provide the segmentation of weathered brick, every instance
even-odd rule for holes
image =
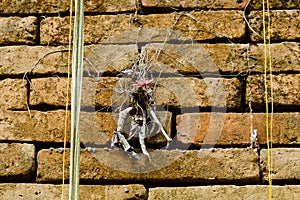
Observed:
[[[95,112],[88,113],[83,111],[81,114],[81,142],[87,147],[95,145],[105,145],[110,144],[112,136],[114,131],[117,127],[118,115],[117,113]],[[171,117],[172,117],[170,112],[164,112],[156,112],[156,114],[161,123],[169,136],[171,136]],[[161,145],[166,142],[166,140],[159,129],[154,129],[153,133],[150,133],[154,135],[145,140],[147,146],[157,145]],[[131,121],[129,117],[125,122],[124,132],[129,134],[130,128],[130,123]],[[148,130],[151,130],[151,128],[153,124],[150,124]],[[150,117],[152,120],[154,118]]]
[[[284,110],[289,107],[296,107],[300,105],[300,95],[299,91],[300,85],[300,74],[281,74],[277,75],[273,75],[272,81],[273,83],[273,101],[275,110]],[[247,96],[247,102],[251,100],[253,107],[253,109],[258,110],[262,110],[265,106],[265,96],[264,75],[254,75],[247,78],[247,94],[251,92],[251,97],[248,94]],[[267,78],[268,92],[268,96],[270,97],[271,93],[270,88],[270,77],[268,74]],[[271,101],[269,98],[269,102]]]
[[[27,107],[27,103],[28,99],[27,94],[27,83],[25,80],[19,79],[3,79],[5,80],[0,80],[0,94],[1,92],[0,101],[0,109],[26,109]]]
[[[300,2],[297,0],[291,0],[287,1],[283,0],[270,0],[268,1],[269,5],[269,8],[274,9],[290,9],[294,8],[295,9],[299,9],[300,6]],[[250,3],[250,7],[253,9],[262,9],[263,7],[262,1],[258,0],[252,0]]]
[[[241,72],[246,65],[246,56],[245,54],[250,45],[244,44],[196,44],[198,43],[190,44],[178,44],[150,43],[144,47],[142,52],[146,53],[148,59],[147,63],[154,65],[149,68],[154,71],[165,73],[174,73],[178,75],[192,75],[200,75],[205,76],[206,72],[218,74],[221,72],[225,72],[234,73]]]
[[[63,51],[64,47],[34,46],[5,46],[0,48],[0,52],[3,59],[0,60],[0,75],[10,76],[21,75],[31,72],[37,74],[46,74],[63,73],[67,73],[67,52],[59,52],[60,50]],[[43,58],[39,63],[38,61],[42,58]]]
[[[124,182],[143,182],[152,183],[156,182],[163,183],[169,183],[175,181],[179,183],[195,183],[199,184],[204,183],[257,183],[259,180],[258,155],[253,149],[217,149],[211,150],[207,149],[191,151],[167,150],[159,150],[151,151],[152,160],[150,164],[146,157],[142,156],[140,161],[133,160],[121,150],[114,150],[98,149],[93,152],[85,151],[81,150],[81,157],[80,175],[81,181],[110,182],[118,181],[119,183]],[[62,175],[62,164],[61,153],[54,151],[50,154],[50,150],[45,149],[38,152],[38,161],[37,182],[54,182],[61,181]],[[67,151],[66,167],[69,165],[69,151]],[[65,168],[66,178],[68,178],[68,167]]]
[[[0,143],[0,177],[2,181],[6,180],[16,180],[21,181],[30,180],[34,180],[35,176],[34,177],[35,169],[35,149],[34,145],[30,144],[26,144],[12,143],[11,144],[5,143]]]
[[[67,78],[51,77],[47,78],[31,79],[30,106],[38,106],[49,105],[54,106],[61,107],[65,106],[66,102],[67,92],[67,85],[68,81]],[[82,95],[81,106],[84,107],[94,108],[95,109],[100,106],[104,107],[111,106],[112,104],[113,87],[117,84],[117,78],[83,78],[82,85]],[[70,93],[71,87],[69,87],[69,98],[71,99]],[[69,106],[71,103],[70,99],[69,100]],[[101,104],[98,103],[101,102]]]
[[[108,74],[116,74],[124,70],[132,67],[134,63],[138,62],[138,48],[136,44],[120,45],[101,45],[90,45],[85,47],[85,57],[84,70],[87,74],[91,74],[97,76],[101,76],[104,72]]]
[[[37,27],[37,18],[35,17],[29,16],[31,17],[23,17],[25,18],[18,17],[14,17],[0,18],[0,44],[2,45],[23,44],[34,44],[36,43],[37,33],[38,32]]]
[[[49,105],[59,107],[65,106],[66,102],[67,92],[67,86],[68,82],[67,78],[54,77],[50,77],[48,78],[33,79],[31,80],[30,91],[30,106],[40,106]],[[70,93],[69,94],[69,99],[70,99]],[[70,100],[69,100],[69,104],[70,104]],[[68,91],[70,92],[71,89]]]
[[[157,105],[181,107],[226,107],[236,109],[240,109],[241,103],[241,89],[240,82],[235,78],[231,79],[209,78],[204,79],[190,78],[164,78],[158,80],[154,95],[155,101]],[[99,79],[89,78],[83,78],[82,101],[82,107],[99,108],[111,106],[116,106],[123,102],[126,96],[116,96],[115,90],[118,84],[122,84],[125,79],[107,78],[104,77]],[[50,77],[52,78],[48,78],[32,79],[31,83],[30,104],[32,106],[39,106],[48,105],[61,107],[65,106],[66,96],[66,92],[67,78]]]
[[[170,106],[183,108],[192,107],[227,107],[233,109],[240,109],[241,103],[241,87],[239,82],[237,78],[230,79],[208,78],[204,79],[190,78],[159,78],[156,87],[153,93],[155,102],[156,105],[165,106]],[[102,97],[101,99],[97,97],[98,102],[96,103],[100,106],[105,106],[109,105],[106,99]],[[100,88],[99,93],[101,94],[103,89],[105,96],[109,91],[114,96],[113,88]],[[117,105],[121,103],[117,99],[113,99]],[[124,79],[119,79],[119,83],[123,83]],[[122,96],[123,98],[119,97],[123,100],[126,96]]]
[[[38,0],[40,1],[30,0],[23,1],[15,0],[8,1],[0,1],[0,12],[6,14],[45,14],[56,13],[69,12],[70,5],[70,1],[52,0]],[[131,11],[135,11],[135,0],[121,0],[117,2],[112,0],[103,0],[99,1],[91,0],[84,0],[84,12],[114,12]],[[74,4],[73,7],[74,10]]]
[[[146,199],[147,195],[146,189],[143,185],[133,184],[128,185],[104,185],[106,186],[98,185],[79,185],[79,195],[81,200],[103,200],[107,199],[114,200],[126,200],[124,199],[141,200]],[[62,198],[62,185],[45,184],[23,183],[13,184],[15,183],[2,183],[0,186],[0,196],[4,199],[8,200],[23,199],[28,199],[37,200],[41,199],[46,200],[58,200]],[[69,185],[66,184],[64,187],[64,194],[63,198],[68,200],[68,193]]]
[[[0,76],[11,76],[22,75],[26,73],[31,77],[36,75],[68,74],[68,51],[67,47],[60,46],[56,47],[46,46],[6,46],[4,47],[0,47],[0,53],[4,59],[0,59]],[[111,74],[122,71],[132,65],[136,61],[138,52],[137,45],[90,45],[85,47],[84,53],[85,58],[84,63],[84,73],[89,75],[100,76],[104,72]]]
[[[138,40],[140,42],[158,42],[165,41],[166,36],[170,28],[177,34],[171,34],[169,38],[172,39],[189,40],[191,39],[196,40],[227,39],[235,40],[243,38],[245,34],[245,23],[243,19],[242,11],[204,11],[202,12],[194,12],[180,15],[175,13],[169,14],[159,14],[143,15],[139,16],[139,22],[143,24],[142,30],[138,29],[139,24],[134,24],[130,23],[132,17],[128,15],[114,15],[86,16],[85,19],[85,32],[85,43],[101,43],[105,42],[110,43],[134,43]],[[68,41],[69,17],[49,17],[41,21],[41,43],[54,45],[63,44],[67,44]],[[186,24],[190,25],[187,28]]]
[[[158,105],[169,105],[183,108],[184,107],[226,107],[236,109],[240,109],[241,103],[241,87],[239,81],[235,78],[231,79],[209,78],[202,79],[192,78],[165,78],[163,79],[159,79],[156,91],[154,91],[155,101]]]
[[[43,112],[31,110],[29,115],[28,111],[0,111],[0,121],[2,122],[0,125],[0,140],[5,141],[23,141],[30,142],[61,143],[64,141],[65,123],[65,111],[61,110]],[[117,126],[118,117],[117,113],[95,112],[82,112],[81,113],[80,125],[81,131],[81,143],[86,146],[95,145],[106,145],[110,143],[113,133]],[[167,112],[156,112],[157,116],[170,137],[171,134],[171,113]],[[146,145],[157,145],[165,143],[165,139],[159,130],[154,137],[153,136],[146,140]],[[67,127],[66,138],[68,143],[70,140],[70,114],[69,112]],[[129,134],[129,128],[130,120],[126,121],[125,131]]]
[[[272,71],[274,72],[278,72],[282,73],[287,72],[299,72],[300,70],[300,59],[299,61],[300,53],[300,48],[299,43],[290,42],[287,42],[283,43],[275,43],[270,45],[270,50],[272,66]],[[249,58],[249,66],[248,71],[250,67],[251,68],[251,72],[256,72],[263,73],[264,71],[264,45],[262,44],[258,44],[256,45],[250,45],[250,48],[248,52],[247,51]],[[248,64],[244,63],[244,67],[248,66]],[[238,59],[235,56],[234,59]],[[269,69],[266,70],[269,72]]]
[[[270,30],[271,41],[294,40],[299,40],[300,36],[299,28],[300,20],[300,10],[274,10],[270,11],[270,15],[271,25]],[[250,33],[251,40],[255,42],[258,42],[263,40],[263,34],[262,11],[251,11],[249,18],[250,25],[253,29],[256,32],[260,35],[260,37],[255,34],[256,33],[251,32]]]
[[[148,58],[147,63],[152,64],[151,70],[158,71],[181,74],[193,74],[205,76],[205,72],[224,73],[245,73],[251,69],[251,72],[263,72],[263,44],[256,45],[240,44],[186,44],[182,45],[166,44],[155,44],[149,44],[144,47],[143,51],[147,50]],[[33,72],[28,74],[30,76],[41,74],[67,74],[67,50],[65,47],[33,46],[7,46],[5,47],[0,47],[0,52],[4,59],[0,60],[0,74],[9,76],[22,75],[27,72]],[[101,76],[102,72],[113,74],[129,68],[137,61],[137,45],[90,45],[85,47],[85,52],[84,73],[93,76]],[[296,72],[300,71],[299,54],[299,47],[298,43],[279,43],[277,44],[271,44],[272,64],[273,72]],[[162,48],[158,58],[153,54]],[[159,63],[160,68],[154,66]],[[249,56],[249,61],[246,57]],[[40,62],[37,61],[43,58]]]
[[[299,182],[300,178],[300,159],[299,157],[300,153],[300,149],[296,148],[275,148],[271,150],[272,163],[271,176],[274,183],[279,182],[285,184],[283,183],[294,182]],[[268,181],[268,152],[265,148],[261,150],[260,163],[260,167],[262,172],[263,180],[264,181]]]
[[[165,200],[170,200],[168,199],[177,200],[187,199],[192,200],[202,200],[213,199],[217,200],[236,199],[247,199],[264,200],[269,198],[269,187],[267,186],[252,185],[240,186],[235,186],[231,185],[221,186],[215,185],[217,186],[211,186],[177,187],[164,187],[150,188],[149,193],[148,200],[154,200],[158,199]],[[278,200],[288,199],[291,200],[297,200],[300,195],[299,189],[300,189],[299,185],[291,185],[281,186],[273,185],[273,198],[271,199]]]
[[[190,74],[206,76],[206,72],[212,72],[217,74],[222,73],[236,73],[258,72],[262,73],[264,70],[263,44],[250,45],[248,44],[196,44],[198,43],[190,44],[165,44],[151,43],[153,44],[148,44],[143,48],[143,52],[147,53],[148,58],[147,62],[153,65],[151,69],[156,71],[160,71],[164,73]],[[300,71],[299,50],[299,43],[290,42],[286,43],[270,44],[270,49],[272,57],[272,68],[273,72],[296,72]]]
[[[197,146],[206,145],[246,145],[250,146],[250,126],[251,128],[250,113],[187,113],[182,115],[177,115],[177,140],[186,144],[192,144]],[[299,113],[273,113],[273,135],[272,140],[273,144],[288,145],[300,144],[299,136],[300,132],[300,127],[299,123],[300,117]],[[266,117],[265,113],[253,113],[252,125],[257,131],[258,144],[267,144],[265,121]]]
[[[34,141],[45,142],[63,142],[64,138],[65,113],[63,110],[42,112],[33,110],[29,112],[27,111],[0,111],[1,115],[0,116],[1,125],[0,123],[0,140],[9,141],[26,141],[30,142]],[[69,133],[70,125],[68,124],[67,142],[69,140]]]
[[[144,8],[149,8],[147,7],[154,8],[152,7],[159,8],[185,8],[202,9],[206,8],[215,9],[240,9],[244,8],[248,1],[244,0],[239,1],[225,0],[210,1],[192,0],[183,0],[185,1],[179,0],[171,0],[173,1],[167,0],[163,1],[159,0],[142,0],[142,4]]]

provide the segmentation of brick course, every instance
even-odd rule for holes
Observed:
[[[205,8],[214,9],[240,9],[244,8],[248,1],[244,0],[240,1],[224,0],[210,1],[190,0],[179,1],[179,0],[172,1],[148,0],[142,0],[142,4],[146,9],[146,11],[148,7],[153,8],[181,8],[188,9],[186,8],[201,9]]]
[[[175,181],[182,184],[187,183],[201,184],[202,183],[256,183],[259,179],[258,156],[253,149],[217,149],[213,150],[205,149],[198,151],[158,150],[149,152],[152,158],[151,164],[144,156],[141,161],[133,160],[123,152],[118,150],[99,149],[92,152],[85,150],[81,150],[81,164],[80,169],[81,173],[80,177],[82,181],[111,182],[117,181],[124,182],[171,183]],[[38,159],[37,182],[56,182],[61,181],[62,173],[62,154],[57,151],[52,151],[45,149],[38,152]],[[66,175],[68,178],[68,170],[66,167]],[[69,162],[68,160],[65,165],[68,166]]]
[[[177,122],[177,140],[183,143],[199,146],[208,144],[211,145],[245,145],[250,146],[250,127],[251,125],[249,113],[200,113],[186,113],[188,114],[178,115],[176,120]],[[274,113],[273,130],[273,137],[272,141],[274,145],[294,145],[300,143],[299,139],[300,127],[299,123],[300,117],[299,113]],[[259,144],[266,144],[266,134],[265,119],[266,117],[264,113],[253,113],[253,120],[252,124],[254,129],[256,129],[258,134],[257,137]]]
[[[1,13],[18,15],[21,14],[50,14],[57,13],[55,14],[61,13],[68,12],[70,5],[70,1],[53,0],[41,0],[37,1],[33,0],[22,1],[16,0],[11,0],[8,2],[6,1],[0,2],[0,9]],[[84,0],[84,12],[93,12],[97,13],[108,12],[115,12],[134,11],[136,6],[135,4],[135,0],[120,0],[116,5],[116,2],[112,0],[98,1],[88,0]],[[73,12],[74,10],[74,4],[73,6]]]
[[[174,26],[173,30],[180,36],[179,39],[186,40],[192,38],[195,40],[208,40],[222,38],[226,38],[235,40],[240,39],[245,36],[245,23],[243,19],[242,12],[238,11],[208,11],[204,12],[196,12],[182,15],[176,14],[159,14],[143,15],[139,16],[139,20],[143,25],[144,29],[139,33],[138,24],[131,24],[132,16],[128,15],[110,15],[88,16],[85,17],[85,30],[85,43],[89,44],[100,43],[104,42],[109,43],[113,42],[118,43],[132,43],[136,42],[137,34],[140,33],[139,42],[164,42],[168,28]],[[48,44],[52,45],[67,44],[68,41],[69,17],[49,17],[41,21],[41,44]],[[190,24],[189,27],[183,26],[185,24]],[[224,24],[231,28],[225,28]],[[174,35],[169,38],[176,37],[176,35]]]
[[[166,44],[159,57],[158,60],[154,60],[153,53],[157,51],[163,44],[147,44],[144,49],[146,48],[150,57],[148,62],[152,64],[159,63],[163,68],[161,67],[162,72],[170,72],[180,74],[200,74],[205,75],[205,72],[224,73],[245,73],[250,70],[253,73],[264,73],[263,44],[254,45],[244,44],[196,44],[188,44],[180,45]],[[35,46],[6,46],[0,47],[0,51],[4,59],[0,60],[1,75],[14,76],[22,75],[27,72],[33,72],[28,76],[34,76],[38,74],[48,75],[55,74],[67,74],[67,48],[62,46],[57,47]],[[137,45],[87,45],[85,48],[85,63],[84,70],[86,74],[90,74],[96,76],[100,75],[104,72],[114,74],[128,68],[137,61]],[[299,45],[295,42],[288,42],[286,43],[278,43],[270,45],[272,57],[272,62],[273,72],[300,72],[299,53]],[[196,60],[192,60],[196,53],[203,56],[197,58]],[[38,63],[37,63],[40,58],[44,58]],[[182,52],[178,49],[186,49]],[[166,59],[171,55],[172,59]]]
[[[149,200],[165,199],[180,200],[184,199],[195,200],[199,200],[214,199],[218,200],[233,199],[247,199],[264,200],[269,198],[269,190],[268,186],[255,186],[257,185],[239,186],[229,185],[227,186],[209,186],[187,187],[164,187],[150,188],[149,193]],[[273,186],[273,198],[271,199],[278,200],[288,199],[291,200],[297,200],[300,195],[298,185],[290,185],[286,186]]]
[[[98,185],[80,185],[79,190],[80,199],[85,200],[102,200],[106,199],[115,200],[125,199],[140,200],[146,199],[147,196],[146,189],[143,185],[132,184],[130,185],[104,185],[106,186]],[[3,183],[0,186],[0,194],[2,198],[7,200],[24,199],[41,200],[39,199],[48,200],[58,200],[62,198],[62,185],[46,184],[20,183],[21,184]],[[63,198],[68,200],[68,193],[69,185],[66,184],[64,187],[64,194]]]

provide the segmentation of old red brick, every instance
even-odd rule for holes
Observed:
[[[186,144],[192,144],[198,146],[210,144],[208,145],[246,145],[250,146],[250,126],[251,128],[250,113],[189,113],[177,116],[177,140]],[[299,123],[300,117],[299,113],[274,113],[273,118],[273,135],[272,140],[273,144],[288,145],[300,144],[299,135],[300,131],[300,127]],[[266,133],[266,128],[265,124],[266,116],[264,113],[253,113],[252,127],[258,131],[257,139],[259,144],[267,144]],[[272,118],[269,115],[269,120]]]

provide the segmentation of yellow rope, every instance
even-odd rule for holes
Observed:
[[[272,168],[272,160],[271,156],[272,146],[272,132],[273,126],[272,128],[273,118],[273,92],[272,73],[270,45],[270,20],[269,1],[267,0],[267,1],[268,27],[268,52],[267,49],[267,40],[266,36],[267,34],[266,29],[266,25],[265,18],[266,20],[265,0],[263,0],[263,31],[264,51],[264,74],[265,94],[266,114],[266,132],[267,142],[268,162],[268,171],[269,191],[269,199],[272,200],[273,195],[272,186],[272,178],[271,174]],[[271,85],[271,106],[272,104],[271,113],[271,117],[270,134],[269,131],[269,111],[268,106],[269,102],[268,97],[267,72],[268,64],[269,62],[269,68],[271,79],[270,77]]]
[[[269,185],[270,191],[269,193],[272,200],[272,195],[273,191],[272,190],[272,173],[271,175],[272,169],[272,153],[273,127],[273,117],[274,107],[273,100],[274,102],[273,89],[273,84],[272,65],[272,60],[270,47],[271,41],[271,19],[270,13],[269,0],[267,0],[267,4],[268,22],[268,36],[269,34],[268,41],[268,46],[269,44],[268,50],[269,64],[270,82],[271,100],[271,109],[270,128],[270,138],[269,140],[270,144],[268,152],[269,162],[270,160],[269,167]]]
[[[66,148],[67,129],[68,125],[69,115],[68,109],[69,105],[69,95],[71,79],[70,77],[71,71],[71,66],[70,68],[71,62],[71,52],[72,34],[72,22],[73,2],[74,1],[70,0],[70,4],[69,27],[68,49],[68,59],[67,64],[68,68],[67,87],[66,104],[65,113],[65,122],[64,127],[65,125],[64,134],[64,143],[63,154],[63,158],[62,175],[63,173],[62,180],[62,194],[61,199],[64,200],[64,193],[65,175],[65,166]]]

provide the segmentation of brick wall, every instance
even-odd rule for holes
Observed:
[[[268,188],[267,145],[265,120],[263,34],[261,1],[231,0],[204,1],[194,0],[186,1],[133,0],[107,1],[85,0],[85,63],[83,85],[81,124],[81,177],[80,195],[82,199],[268,199]],[[0,199],[61,199],[64,129],[67,77],[67,50],[69,27],[69,0],[24,0],[0,1],[0,104]],[[270,50],[272,56],[274,97],[273,148],[273,159],[272,174],[274,199],[300,199],[300,194],[300,134],[300,92],[300,62],[299,58],[300,24],[300,2],[296,0],[286,1],[270,0],[271,15]],[[164,138],[160,134],[145,141],[152,158],[151,162],[141,155],[141,161],[134,161],[122,151],[109,148],[110,138],[116,126],[117,115],[110,111],[117,99],[113,89],[124,79],[120,78],[120,72],[131,67],[137,62],[138,54],[148,52],[148,62],[153,68],[153,74],[162,73],[154,93],[156,103],[160,111],[157,115],[173,140],[168,148],[164,148]],[[257,137],[260,149],[250,149],[250,125],[258,131]],[[65,175],[67,181],[69,174],[69,151],[67,148]],[[251,121],[249,101],[252,105],[253,117]],[[267,79],[269,86],[271,78],[268,73]],[[66,197],[68,189],[66,184],[64,189]],[[71,138],[67,131],[67,142]]]

